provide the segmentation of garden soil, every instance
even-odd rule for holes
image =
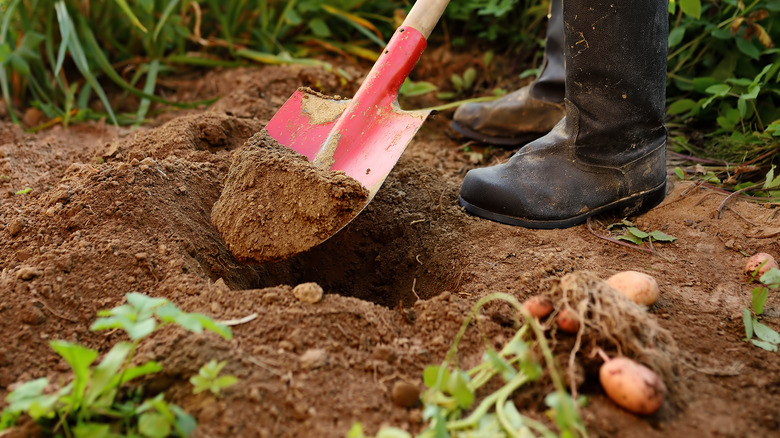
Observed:
[[[296,256],[262,264],[241,261],[247,257],[232,251],[211,221],[234,158],[299,85],[334,93],[353,95],[354,84],[314,68],[289,66],[221,71],[165,84],[182,99],[223,97],[210,108],[158,115],[156,126],[134,129],[93,122],[29,133],[5,120],[0,123],[0,370],[0,398],[21,382],[44,376],[57,383],[69,378],[68,367],[47,345],[55,338],[78,342],[104,352],[124,336],[118,331],[90,332],[98,311],[123,304],[126,293],[135,292],[166,298],[187,311],[200,312],[222,321],[249,317],[233,327],[234,337],[230,342],[211,334],[196,335],[168,326],[143,343],[137,360],[157,360],[165,371],[142,382],[148,394],[161,393],[198,419],[197,437],[343,437],[355,421],[373,435],[383,424],[418,432],[425,426],[413,390],[423,390],[422,369],[441,362],[474,302],[493,292],[505,292],[519,299],[545,292],[567,273],[585,271],[602,278],[626,269],[645,272],[658,279],[662,298],[646,312],[653,329],[671,335],[679,368],[673,385],[688,389],[685,400],[647,418],[626,413],[606,398],[593,373],[585,368],[579,391],[590,399],[582,413],[591,437],[711,437],[780,436],[780,355],[746,344],[742,315],[752,289],[742,271],[748,256],[760,251],[780,256],[778,207],[730,199],[693,181],[679,181],[670,170],[670,189],[665,202],[646,214],[630,218],[642,231],[659,230],[678,239],[654,245],[654,252],[643,252],[605,239],[619,234],[607,226],[623,218],[604,216],[567,230],[531,230],[498,224],[468,215],[457,203],[458,187],[467,169],[504,161],[510,153],[456,142],[445,135],[449,113],[438,114],[426,122],[371,203],[351,223],[322,244]],[[515,315],[508,305],[488,305],[461,342],[458,357],[462,368],[478,364],[485,350],[484,340],[499,348],[513,336]],[[224,371],[241,379],[217,397],[207,392],[193,395],[189,379],[210,359],[228,361]],[[533,387],[515,393],[514,401],[526,414],[546,422],[542,390]],[[292,288],[306,282],[316,282],[326,292],[321,301],[296,299]],[[762,322],[780,331],[780,293],[772,292]],[[215,214],[217,223],[234,209]],[[246,203],[248,214],[261,207]]]

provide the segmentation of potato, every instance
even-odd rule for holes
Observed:
[[[609,285],[634,302],[638,304],[648,306],[652,305],[658,300],[659,294],[659,288],[655,279],[651,276],[641,272],[633,271],[624,271],[613,275],[606,281]]]
[[[580,323],[579,318],[576,312],[569,308],[565,308],[558,313],[557,320],[557,324],[561,331],[568,333],[573,334],[577,333],[580,327]]]
[[[752,273],[758,269],[758,274],[756,278],[760,278],[765,273],[773,268],[778,268],[778,264],[770,254],[764,253],[756,253],[748,259],[745,268],[745,273],[752,277]]]
[[[532,297],[528,299],[523,303],[523,307],[535,318],[543,318],[547,316],[552,312],[554,308],[552,300],[546,297],[538,295]]]
[[[666,392],[666,388],[660,377],[649,368],[630,359],[623,357],[618,357],[607,361],[601,367],[599,373],[600,382],[609,398],[623,408],[635,414],[648,415],[655,413],[662,406]]]

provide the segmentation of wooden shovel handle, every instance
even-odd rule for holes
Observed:
[[[450,0],[418,0],[412,8],[402,25],[412,27],[418,31],[427,39],[430,35],[433,29],[439,20]]]

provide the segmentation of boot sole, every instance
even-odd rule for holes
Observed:
[[[666,181],[651,189],[597,208],[570,218],[555,220],[532,220],[505,215],[489,211],[469,203],[458,196],[459,204],[472,214],[487,219],[510,225],[534,229],[553,229],[568,228],[581,223],[589,218],[598,214],[614,210],[620,210],[623,216],[628,216],[645,212],[660,204],[666,197]]]
[[[494,137],[485,135],[460,125],[456,121],[451,121],[450,126],[454,131],[463,136],[472,140],[488,144],[505,147],[514,147],[524,145],[545,135],[547,133],[528,133],[521,136],[508,138],[504,137]]]

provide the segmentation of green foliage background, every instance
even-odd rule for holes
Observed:
[[[118,124],[143,123],[153,102],[182,106],[187,104],[169,102],[157,95],[158,78],[196,67],[234,66],[251,63],[277,64],[292,63],[312,64],[338,70],[322,60],[321,54],[336,54],[348,59],[373,60],[411,5],[410,0],[246,0],[226,2],[215,0],[1,0],[0,27],[0,85],[4,101],[11,105],[10,115],[16,122],[27,107],[38,107],[53,124],[107,117]],[[780,52],[773,44],[780,39],[780,23],[774,18],[780,11],[780,0],[671,0],[669,47],[669,125],[676,150],[737,163],[759,158],[765,165],[777,156],[780,132]],[[542,50],[548,0],[452,0],[431,44],[450,43],[454,48],[477,45],[508,56],[532,52],[537,60]],[[132,113],[115,114],[105,91],[109,87],[137,97],[139,103]],[[490,90],[474,88],[471,94],[488,94]],[[91,103],[100,99],[103,109]]]

